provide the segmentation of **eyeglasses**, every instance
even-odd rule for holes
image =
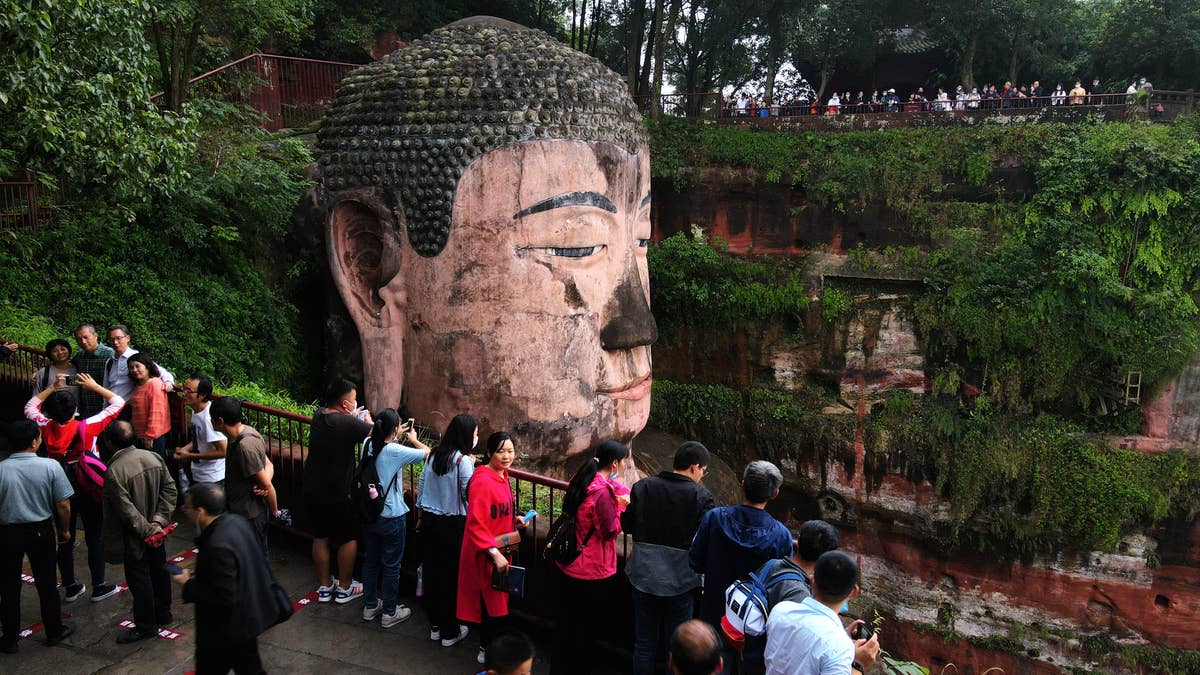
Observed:
[[[110,343],[115,343],[128,340],[130,336],[126,335],[120,336],[109,336],[106,341]]]

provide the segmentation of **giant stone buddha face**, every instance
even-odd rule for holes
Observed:
[[[374,408],[402,405],[422,422],[441,428],[457,412],[473,413],[485,428],[506,429],[518,436],[518,447],[550,462],[610,437],[627,442],[644,427],[650,410],[651,346],[657,335],[649,304],[646,246],[650,237],[649,160],[643,126],[619,78],[604,66],[543,34],[494,19],[471,19],[440,29],[381,61],[356,71],[342,88],[322,130],[320,178],[315,197],[324,214],[330,264],[335,283],[357,327],[362,346],[366,401]]]

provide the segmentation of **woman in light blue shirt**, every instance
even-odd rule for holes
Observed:
[[[379,519],[363,528],[365,550],[363,566],[364,609],[363,620],[370,621],[382,614],[381,623],[384,628],[389,628],[409,618],[413,612],[410,608],[397,604],[400,569],[405,547],[407,506],[404,501],[401,472],[405,466],[426,460],[431,450],[419,441],[410,423],[401,429],[398,413],[390,407],[375,414],[371,436],[363,441],[363,456],[375,455],[375,449],[380,447],[375,464],[380,483],[376,488],[385,498],[385,505]],[[408,445],[401,445],[399,441],[402,430]]]
[[[430,640],[440,640],[443,647],[452,646],[467,636],[468,628],[456,619],[457,582],[459,571],[459,557],[465,527],[467,486],[474,471],[475,458],[470,453],[479,440],[476,420],[469,415],[459,414],[452,419],[436,449],[424,464],[418,490],[417,507],[422,510],[420,525],[426,552],[424,563],[424,599],[430,619]]]

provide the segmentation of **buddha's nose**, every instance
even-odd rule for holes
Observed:
[[[607,320],[601,330],[600,335],[602,348],[606,350],[628,349],[654,343],[658,336],[656,322],[650,310],[647,293],[644,288],[636,265],[631,258],[622,278],[605,308]]]

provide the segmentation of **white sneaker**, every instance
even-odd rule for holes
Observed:
[[[362,617],[363,621],[371,622],[382,612],[382,600],[377,600],[373,607],[363,606]]]
[[[440,640],[440,630],[437,628],[431,627],[430,634],[430,640],[435,641]]]
[[[461,625],[458,635],[454,637],[441,638],[441,645],[444,647],[450,647],[456,644],[465,638],[468,634],[469,630],[466,625]]]
[[[478,664],[486,664],[486,652],[484,647],[480,647],[476,659]]]
[[[354,580],[348,589],[338,587],[335,593],[334,601],[339,604],[344,604],[360,598],[363,593],[363,587],[360,581]]]
[[[318,602],[325,603],[330,602],[336,589],[336,582],[332,586],[319,586],[317,590]]]
[[[406,606],[402,605],[398,605],[392,614],[386,613],[382,614],[381,624],[384,629],[389,628],[402,622],[410,618],[412,614],[412,610]]]

